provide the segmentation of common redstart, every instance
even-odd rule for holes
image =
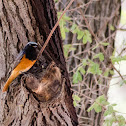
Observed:
[[[36,61],[37,57],[37,54],[36,47],[39,45],[35,42],[28,42],[26,46],[24,48],[20,53],[18,56],[17,60],[20,60],[17,62],[19,62],[11,73],[11,74],[3,88],[3,92],[7,91],[8,88],[11,83],[16,77],[22,73],[27,71],[33,66]]]

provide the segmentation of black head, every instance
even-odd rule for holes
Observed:
[[[30,47],[35,47],[35,48],[39,45],[35,42],[28,42],[25,47],[24,49]]]
[[[25,52],[23,53],[27,56],[25,57],[28,58],[30,60],[35,60],[37,57],[37,53],[36,49],[38,46],[39,45],[35,42],[28,42],[23,51]]]

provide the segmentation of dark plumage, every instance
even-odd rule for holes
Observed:
[[[13,71],[12,72],[5,85],[3,89],[3,92],[7,90],[12,81],[19,75],[24,72],[28,71],[34,64],[36,62],[37,54],[36,50],[37,44],[38,43],[33,42],[29,42],[21,52],[16,60],[17,60],[17,64]]]
[[[34,60],[38,57],[37,56],[36,48],[38,44],[34,42],[29,42],[25,47],[23,50],[26,55],[26,59],[27,58],[30,60]]]

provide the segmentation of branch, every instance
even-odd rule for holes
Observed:
[[[43,52],[49,42],[50,39],[55,30],[59,24],[60,21],[63,16],[66,12],[73,2],[75,0],[71,0],[70,2],[64,10],[61,16],[60,17],[51,31],[48,37],[43,46],[39,52],[37,58],[38,60],[39,58]]]
[[[83,17],[84,20],[87,26],[87,27],[91,34],[95,39],[97,44],[99,43],[99,39],[98,38],[94,33],[91,28],[88,22],[83,13],[81,9],[80,8],[80,12]],[[108,60],[111,64],[112,68],[118,73],[122,80],[125,80],[121,74],[116,68],[113,64],[111,60],[106,53],[103,47],[104,46],[100,46],[101,49]]]

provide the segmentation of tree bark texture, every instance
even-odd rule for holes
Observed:
[[[76,126],[78,123],[76,114],[73,105],[72,94],[70,90],[70,83],[68,75],[66,68],[66,65],[63,53],[62,44],[59,27],[55,31],[51,39],[42,56],[39,61],[37,61],[35,65],[26,73],[20,76],[14,80],[12,84],[11,84],[7,93],[3,93],[0,90],[0,125],[3,126]],[[57,20],[57,15],[55,9],[54,0],[0,0],[0,59],[0,87],[2,91],[2,89],[13,68],[15,58],[20,51],[26,44],[29,41],[33,41],[38,42],[42,47],[51,30],[55,24]],[[28,89],[26,83],[29,76],[31,78],[29,79],[36,78],[32,81],[35,83],[35,79],[39,79],[42,75],[46,70],[46,66],[48,66],[52,60],[54,61],[59,68],[61,72],[62,80],[61,87],[49,100],[41,100],[41,96],[40,98],[30,90]],[[44,67],[42,70],[42,65]]]
[[[76,51],[71,51],[71,52],[68,58],[68,68],[70,72],[70,75],[73,76],[75,68],[79,68],[77,67],[82,63],[81,60],[83,59],[87,60],[89,59],[99,64],[100,68],[102,69],[103,73],[107,70],[112,70],[113,68],[109,58],[112,54],[114,50],[114,44],[116,32],[115,32],[118,26],[120,18],[120,13],[121,1],[117,0],[101,0],[97,1],[87,0],[79,0],[81,1],[76,1],[73,5],[71,10],[70,13],[68,12],[69,16],[74,20],[76,24],[78,24],[79,28],[86,29],[90,31],[92,38],[92,43],[88,42],[85,44],[79,44],[82,42],[77,40],[77,34],[71,35],[71,33],[68,33],[68,38],[66,38],[67,42],[65,40],[65,43],[70,44],[78,44],[78,46],[72,46],[76,48]],[[83,81],[78,83],[78,84],[72,86],[75,93],[76,94],[81,98],[80,105],[79,107],[76,107],[77,112],[79,119],[78,118],[80,125],[89,126],[102,126],[103,124],[104,116],[103,118],[104,109],[101,113],[96,113],[93,109],[91,112],[87,112],[87,110],[93,103],[97,97],[107,93],[111,76],[111,74],[108,74],[110,78],[106,78],[101,75],[86,73],[83,77]],[[93,59],[93,55],[100,53],[100,52],[104,54],[104,60],[105,61],[101,62],[97,59]],[[109,46],[103,46],[99,43],[103,43],[101,42],[105,42],[109,43]],[[87,67],[84,67],[87,72],[88,69],[88,65],[85,66]],[[115,29],[115,30],[111,30],[111,24]],[[88,27],[88,24],[87,26],[86,19],[89,25]],[[81,6],[77,8],[78,5],[82,5]],[[62,6],[62,1],[61,4]]]

